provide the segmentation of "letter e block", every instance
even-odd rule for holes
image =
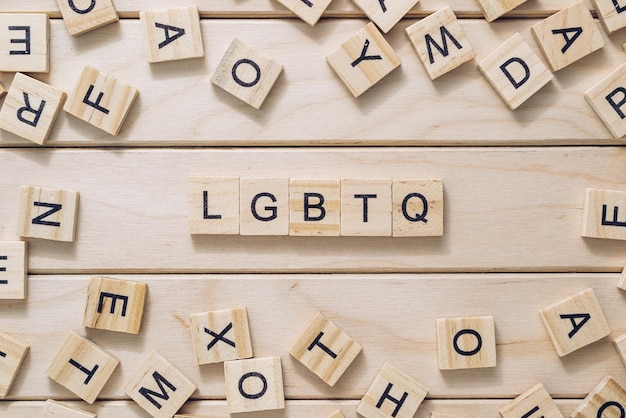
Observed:
[[[391,236],[392,230],[392,207],[391,180],[387,179],[341,179],[341,236]]]
[[[313,27],[317,22],[332,0],[278,0],[281,4],[289,9],[297,15],[301,19]]]
[[[147,289],[147,284],[98,276],[90,278],[87,294],[87,300],[82,325],[89,328],[101,329],[132,334],[137,334],[140,329]]]
[[[503,418],[518,418],[522,417],[533,418],[537,418],[541,417],[548,418],[564,418],[554,401],[541,383],[539,383],[534,386],[503,407],[498,410]]]
[[[240,214],[239,206],[240,202],[239,193],[239,177],[233,177],[213,178],[209,177],[189,177],[189,230],[191,234],[230,235],[235,235],[239,234]]]
[[[153,352],[139,369],[123,387],[124,392],[148,413],[156,418],[171,418],[191,396],[196,389],[195,385],[191,382],[158,353]]]
[[[230,361],[224,363],[224,369],[226,385],[226,394],[229,414],[244,412],[285,409],[281,361],[280,357],[269,357],[244,360]]]
[[[406,32],[417,52],[429,76],[433,80],[456,68],[466,62],[471,60],[475,57],[475,53],[453,11],[450,6],[447,6],[406,28]]]
[[[96,418],[96,414],[86,411],[79,409],[72,408],[62,403],[50,399],[46,401],[42,414],[39,418]]]
[[[621,0],[593,0],[592,2],[598,16],[608,33],[610,34],[622,28],[626,27],[626,4]]]
[[[240,235],[289,235],[289,178],[240,178]]]
[[[80,35],[87,32],[101,27],[119,20],[117,12],[111,0],[57,0],[62,16],[68,32],[71,35]]]
[[[620,138],[626,135],[626,116],[623,107],[626,103],[626,63],[618,67],[598,83],[584,93],[586,99],[591,106],[615,138]]]
[[[57,241],[73,242],[75,238],[75,230],[79,196],[77,192],[31,186],[20,186],[17,227],[17,234],[22,237],[33,238],[38,238]]]
[[[390,364],[385,363],[359,404],[356,411],[366,418],[380,418],[384,417],[405,418],[412,418],[428,392],[427,388]]]
[[[606,375],[600,382],[576,408],[570,415],[571,418],[580,418],[619,417],[623,416],[626,409],[626,391],[613,377]]]
[[[392,186],[393,204],[393,237],[443,236],[443,182],[439,180],[393,180]]]
[[[538,91],[552,79],[553,75],[524,40],[520,34],[516,33],[508,40],[482,61],[480,62],[478,67],[485,77],[511,109],[516,109]]]
[[[0,72],[40,72],[47,73],[49,69],[49,20],[47,14],[10,14],[2,13],[0,17]]]
[[[259,110],[284,67],[277,62],[235,37],[220,62],[211,79],[212,83],[253,107]]]
[[[58,351],[46,372],[47,376],[66,388],[88,403],[93,403],[117,366],[119,362],[95,344],[73,332],[71,332]]]
[[[7,96],[0,112],[0,128],[40,145],[46,141],[59,112],[66,98],[65,93],[51,86],[18,72],[14,78]]]
[[[557,353],[561,357],[588,345],[609,335],[611,331],[592,289],[588,289],[552,305],[540,311],[542,319]]]
[[[587,189],[585,195],[585,199],[583,215],[582,230],[581,235],[584,237],[609,239],[626,240],[626,192],[622,191]]]
[[[437,334],[439,369],[444,370],[477,368],[496,367],[496,346],[494,317],[489,316],[483,317],[473,317],[437,319]]]
[[[328,63],[346,85],[354,97],[359,96],[382,79],[401,64],[401,60],[372,22],[370,23],[345,42],[336,50],[326,57]]]
[[[341,229],[340,224],[341,220],[340,209],[341,188],[339,180],[329,179],[290,179],[290,235],[295,236],[339,236]]]
[[[254,357],[252,348],[246,308],[235,308],[237,309],[222,310],[192,314],[190,318],[192,340],[196,361],[200,365]]]
[[[21,241],[16,241],[12,242],[0,242],[0,299],[25,299],[27,294],[27,266],[26,243]]]
[[[487,21],[491,22],[495,20],[510,11],[522,4],[528,0],[477,0],[478,4],[482,11]]]
[[[289,353],[329,385],[333,386],[361,351],[362,347],[332,322],[325,318],[321,313],[317,313],[290,348]]]
[[[4,399],[10,390],[24,359],[29,349],[29,346],[21,341],[4,333],[0,332],[0,399]]]
[[[419,0],[396,0],[392,1],[384,0],[354,0],[354,2],[367,16],[374,23],[385,33],[389,32],[402,17],[412,8],[417,4]]]

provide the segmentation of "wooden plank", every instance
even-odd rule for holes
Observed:
[[[476,51],[477,59],[432,82],[404,31],[414,20],[401,21],[385,38],[402,59],[403,65],[356,100],[326,62],[325,57],[365,25],[366,20],[325,20],[313,28],[298,20],[202,20],[202,29],[207,54],[204,58],[150,65],[145,61],[139,21],[127,20],[72,38],[58,19],[51,22],[51,66],[49,74],[34,74],[36,78],[67,92],[71,91],[86,64],[138,88],[140,95],[116,138],[61,111],[47,144],[51,146],[101,146],[294,145],[340,144],[345,145],[410,145],[621,144],[624,139],[614,139],[582,94],[623,61],[626,30],[607,37],[607,46],[555,75],[555,80],[515,111],[509,110],[476,67],[477,63],[517,32],[540,54],[530,32],[535,19],[520,20],[502,19],[490,24],[482,20],[462,20],[461,25]],[[220,59],[234,37],[238,37],[284,65],[285,73],[277,81],[268,100],[260,110],[251,108],[208,82]],[[0,137],[0,146],[35,146],[27,141],[2,130]],[[9,86],[12,74],[0,74],[0,81]],[[323,115],[324,124],[310,115]]]

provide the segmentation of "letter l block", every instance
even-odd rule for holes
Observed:
[[[593,86],[584,93],[585,98],[615,138],[620,138],[626,135],[626,108],[623,106],[626,105],[626,64],[622,64],[614,70],[599,82]]]
[[[626,391],[612,376],[606,375],[599,383],[588,395],[570,415],[571,418],[577,418],[618,417],[623,416],[626,409]]]
[[[226,385],[226,394],[229,413],[233,413],[285,409],[281,361],[280,357],[269,357],[244,360],[230,361],[224,363],[224,370]]]
[[[626,3],[622,0],[591,0],[594,6],[597,14],[602,23],[609,34],[626,27]]]

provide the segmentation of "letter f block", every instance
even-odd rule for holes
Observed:
[[[0,72],[39,72],[48,73],[49,69],[49,17],[45,14],[15,14],[1,13],[0,18]]]
[[[626,105],[626,63],[618,67],[599,82],[584,93],[586,99],[591,106],[615,138],[620,138],[626,135],[626,110],[623,105]]]

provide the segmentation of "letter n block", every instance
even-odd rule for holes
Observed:
[[[341,236],[392,236],[392,192],[390,179],[341,179]]]
[[[490,316],[484,317],[444,318],[437,319],[437,333],[439,368],[441,370],[496,367],[496,344],[494,319]]]
[[[419,0],[395,0],[391,1],[387,0],[354,0],[355,4],[362,9],[369,19],[373,22],[385,33],[389,32],[398,21],[416,5]]]
[[[552,74],[518,32],[478,64],[479,69],[485,77],[511,109],[516,109],[549,82],[554,78]]]
[[[77,215],[79,195],[77,192],[31,186],[21,186],[19,193],[18,217],[17,224],[17,234],[22,237],[33,238],[38,238],[57,241],[73,242],[75,238],[75,230]]]
[[[410,418],[414,416],[418,408],[427,394],[428,390],[426,387],[388,363],[385,363],[359,404],[356,411],[365,418],[381,418],[385,417],[404,418]]]
[[[442,180],[407,180],[397,179],[392,182],[393,216],[393,237],[442,236],[444,228],[443,223],[444,215],[443,184]]]
[[[290,181],[289,203],[290,207],[290,235],[295,236],[339,236],[341,230],[340,226],[341,218],[340,209],[341,188],[339,180],[331,179],[292,179]]]
[[[591,189],[587,189],[585,193],[582,228],[581,235],[584,237],[622,240],[626,240],[626,192],[622,191]]]
[[[92,67],[85,66],[77,82],[64,107],[65,111],[94,126],[112,135],[117,135],[133,104],[138,94],[138,90],[119,81],[115,78],[103,73]]]
[[[244,412],[284,409],[284,393],[281,361],[280,357],[269,357],[244,360],[230,361],[224,363],[224,369],[226,385],[226,394],[229,414]]]
[[[101,329],[132,334],[137,334],[140,329],[144,308],[147,284],[98,276],[90,278],[87,294],[87,300],[82,325],[89,328]]]
[[[46,372],[47,376],[66,388],[88,403],[93,403],[117,366],[119,362],[95,344],[73,332],[71,332],[58,351]]]
[[[600,382],[576,408],[570,415],[571,418],[600,418],[619,417],[624,416],[626,409],[626,390],[612,377],[607,374]]]
[[[240,235],[289,235],[289,178],[240,178]]]
[[[87,32],[101,27],[119,20],[117,12],[113,4],[112,0],[57,0],[62,16],[68,32],[71,35],[80,35]]]
[[[235,235],[239,233],[240,215],[239,207],[240,201],[240,186],[238,177],[190,177],[188,189],[189,220],[189,230],[191,234],[228,235]]]
[[[591,106],[615,138],[620,138],[626,135],[626,115],[624,107],[626,104],[626,63],[618,67],[599,82],[584,93],[586,99]]]
[[[540,311],[543,322],[558,355],[564,356],[601,339],[609,335],[611,331],[592,289],[587,289],[552,305]]]
[[[518,418],[522,417],[531,418],[537,418],[541,417],[548,418],[564,418],[556,404],[542,384],[538,383],[527,391],[519,396],[511,402],[499,409],[500,415],[504,418]]]
[[[332,0],[277,0],[283,5],[293,12],[301,19],[310,25],[314,26],[328,6]]]
[[[0,332],[0,399],[4,399],[10,390],[24,359],[29,349],[29,345],[15,338],[4,333]]]
[[[491,22],[498,18],[522,4],[528,0],[477,0],[478,4],[482,11],[487,21]]]
[[[362,347],[332,322],[325,318],[321,313],[317,313],[299,336],[291,347],[289,353],[329,385],[333,386],[361,351]]]
[[[10,14],[2,13],[0,17],[0,72],[40,72],[47,73],[49,69],[49,20],[47,14]]]
[[[62,403],[50,399],[46,401],[42,414],[39,418],[96,418],[96,414],[83,410],[70,407]]]
[[[66,98],[65,93],[53,87],[21,73],[16,73],[0,113],[0,128],[40,145],[46,141],[59,112]]]
[[[12,242],[0,242],[0,299],[25,299],[27,294],[27,266],[26,243],[21,241],[16,241]]]

